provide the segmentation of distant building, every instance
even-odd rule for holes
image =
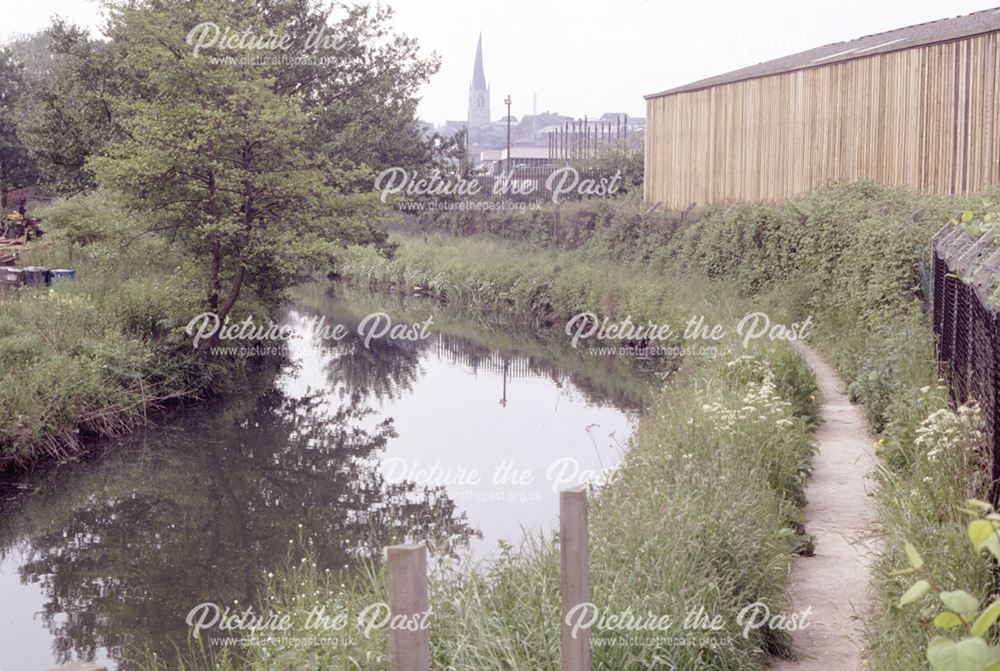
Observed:
[[[601,137],[610,138],[613,126],[616,133],[633,134],[644,126],[645,119],[630,118],[621,113],[607,113],[584,124],[570,116],[547,111],[523,115],[519,118],[512,113],[510,120],[510,141],[513,165],[519,165],[517,148],[528,150],[519,157],[537,163],[543,156],[548,159],[550,150],[556,147],[552,137],[558,132],[569,134],[576,133],[582,138],[589,133],[595,133]],[[467,154],[474,163],[493,163],[506,160],[506,155],[501,157],[499,151],[507,149],[508,135],[507,109],[496,121],[491,118],[491,104],[490,89],[485,73],[482,35],[480,34],[477,43],[468,95],[468,113],[466,121],[448,120],[438,130],[444,137],[450,137],[467,128]]]
[[[498,150],[490,149],[482,151],[479,155],[479,160],[486,173],[494,175],[509,172],[513,169],[524,167],[545,167],[552,164],[548,146],[533,146],[531,147],[512,147],[509,156],[506,148]]]
[[[779,200],[833,181],[869,178],[882,183],[931,193],[964,194],[1000,184],[1000,12],[995,8],[967,15],[908,27],[821,47],[646,96],[647,116],[644,189],[647,202],[676,208],[731,201]]]

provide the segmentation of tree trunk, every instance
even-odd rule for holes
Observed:
[[[211,233],[210,272],[208,301],[210,311],[217,314],[221,284],[220,274],[221,270],[221,258],[222,254],[220,237],[217,230]],[[210,170],[208,179],[209,197],[207,209],[213,224],[217,226],[219,222],[219,215],[217,195],[217,187],[215,179],[214,170]]]
[[[0,216],[6,214],[8,205],[8,189],[7,168],[1,155],[0,158]]]
[[[217,234],[212,241],[211,279],[212,283],[209,300],[220,324],[224,324],[230,312],[239,298],[246,273],[246,250],[249,245],[254,222],[255,210],[254,190],[252,179],[246,178],[243,183],[242,205],[243,229],[240,251],[233,280],[228,294],[220,306],[215,307],[218,301],[220,288],[221,244]],[[248,173],[252,173],[254,155],[251,145],[245,145],[243,149],[242,162],[244,168]],[[217,224],[218,209],[214,173],[210,173],[210,190],[209,209],[215,211]],[[217,332],[201,343],[200,350],[203,354],[216,346],[219,340],[219,333]]]
[[[222,304],[215,312],[219,320],[219,324],[224,324],[229,314],[239,297],[245,277],[246,268],[244,255],[241,253],[239,258],[237,267],[230,290],[225,300]],[[219,334],[218,331],[210,337],[202,341],[199,347],[200,352],[204,353],[217,345],[219,340]]]

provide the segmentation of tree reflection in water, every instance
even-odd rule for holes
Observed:
[[[336,411],[324,411],[330,400],[318,394],[292,399],[273,387],[255,399],[237,401],[187,417],[181,426],[149,433],[142,443],[85,467],[56,469],[29,482],[40,491],[8,502],[0,523],[0,546],[5,554],[20,548],[24,560],[19,569],[21,580],[39,584],[47,597],[42,617],[53,636],[56,660],[91,659],[99,646],[120,663],[141,647],[167,654],[174,643],[186,646],[185,614],[203,601],[252,603],[260,576],[281,563],[297,535],[309,538],[320,566],[339,567],[405,539],[426,539],[439,548],[452,552],[474,533],[442,491],[418,491],[411,483],[385,483],[378,470],[378,454],[395,434],[389,418],[368,429],[360,427],[371,411],[365,404],[366,394],[354,389]]]
[[[443,491],[418,490],[410,483],[387,483],[378,468],[386,445],[395,435],[392,419],[380,419],[387,400],[398,399],[416,390],[423,359],[431,355],[476,373],[498,374],[496,399],[506,399],[508,378],[546,378],[560,388],[567,380],[596,405],[634,406],[618,381],[626,378],[620,361],[601,362],[574,351],[554,366],[549,348],[530,342],[527,356],[512,342],[439,335],[418,344],[374,339],[367,348],[355,335],[339,343],[318,341],[322,369],[275,377],[273,369],[247,388],[266,390],[184,413],[181,421],[138,436],[90,463],[63,465],[7,484],[14,495],[5,497],[0,479],[0,556],[18,560],[20,580],[40,585],[45,601],[41,616],[52,637],[56,663],[91,658],[101,648],[124,669],[134,668],[125,660],[142,648],[172,657],[174,646],[187,647],[186,613],[199,602],[253,603],[262,577],[288,557],[290,539],[307,538],[321,567],[340,567],[366,556],[380,556],[384,546],[405,540],[426,539],[441,552],[455,552],[476,534]],[[371,306],[362,303],[347,311],[335,296],[320,295],[312,307],[298,306],[287,314],[290,321],[325,315],[333,323],[347,323],[351,334]],[[21,603],[11,608],[17,632],[35,630],[34,606]],[[323,391],[301,395],[283,389],[282,377],[293,382],[312,379]]]

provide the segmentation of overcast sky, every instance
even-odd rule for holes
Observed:
[[[513,100],[512,113],[517,116],[532,112],[533,95],[537,94],[538,111],[552,111],[579,117],[617,111],[644,117],[643,95],[787,54],[882,31],[994,7],[999,0],[895,0],[887,2],[868,0],[747,0],[688,2],[617,0],[565,2],[550,0],[397,0],[387,3],[397,10],[396,29],[417,38],[427,52],[436,51],[442,58],[441,70],[425,88],[419,116],[434,123],[465,118],[476,40],[482,31],[486,75],[491,88],[493,118],[502,116],[502,99],[509,93]],[[100,6],[91,0],[4,0],[0,36],[42,29],[54,13],[91,28],[100,26]]]

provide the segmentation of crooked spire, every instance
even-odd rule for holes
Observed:
[[[476,52],[473,77],[472,82],[472,88],[475,90],[486,90],[487,86],[483,63],[482,40],[482,34],[480,33]]]

